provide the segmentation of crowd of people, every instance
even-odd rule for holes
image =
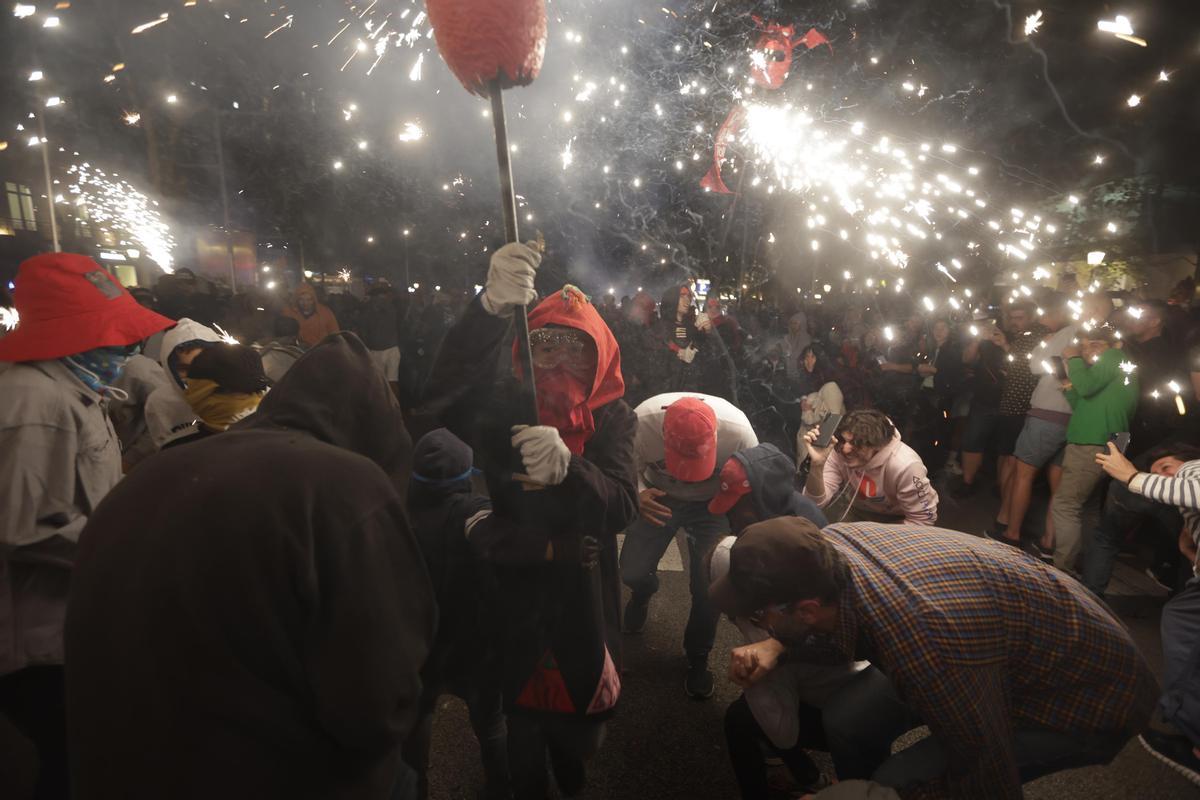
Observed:
[[[0,789],[4,798],[426,797],[438,696],[462,697],[478,742],[489,799],[577,795],[622,698],[622,641],[645,630],[664,551],[684,533],[691,605],[683,633],[685,695],[701,702],[713,696],[719,668],[744,692],[725,712],[726,749],[743,798],[771,797],[766,758],[782,759],[797,791],[825,798],[1020,797],[1022,782],[1070,767],[1109,763],[1135,735],[1152,754],[1200,786],[1200,455],[1194,423],[1200,386],[1200,324],[1190,311],[1194,284],[1164,301],[1092,291],[1022,295],[941,316],[853,295],[822,304],[698,297],[693,282],[593,303],[577,286],[539,287],[540,249],[516,242],[493,253],[481,292],[397,291],[382,281],[357,294],[302,282],[284,304],[252,290],[221,299],[184,269],[150,289],[128,290],[87,257],[48,253],[21,264],[13,297],[20,324],[0,340]],[[1162,686],[1128,631],[1103,601],[1119,554],[1133,546],[1172,596],[1163,611]],[[987,532],[937,528],[944,505],[991,493],[998,512]],[[721,618],[734,623],[746,642],[712,664]],[[932,735],[893,755],[894,739],[924,725]],[[818,769],[810,750],[830,752],[834,775]],[[1049,496],[1044,522],[1030,514],[1040,496]],[[528,342],[513,319],[527,313]]]

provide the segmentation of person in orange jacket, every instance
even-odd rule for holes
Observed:
[[[283,315],[296,319],[300,326],[299,339],[306,348],[314,346],[326,336],[340,330],[336,317],[328,307],[318,301],[314,287],[307,283],[302,283],[294,291],[291,302],[283,311]]]

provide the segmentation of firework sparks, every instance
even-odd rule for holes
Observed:
[[[1031,36],[1039,30],[1043,23],[1043,12],[1039,9],[1038,11],[1026,17],[1024,27],[1024,32],[1027,37]]]
[[[425,134],[423,128],[416,122],[406,122],[403,129],[398,137],[400,142],[413,142],[421,140]]]
[[[162,13],[159,18],[149,22],[141,24],[131,30],[131,35],[138,35],[157,26],[167,22],[169,18],[169,13]]]
[[[19,322],[19,315],[15,308],[0,306],[0,328],[10,331],[16,328]]]
[[[157,208],[157,203],[114,174],[109,175],[85,162],[70,167],[68,174],[73,182],[69,188],[76,205],[86,208],[90,222],[121,240],[137,246],[145,255],[167,273],[173,272],[173,253],[175,241],[170,229]]]

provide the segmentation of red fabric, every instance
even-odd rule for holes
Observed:
[[[426,6],[441,56],[469,93],[488,96],[488,83],[499,76],[502,88],[529,84],[537,76],[543,63],[547,34],[547,15],[543,0],[427,0]]]
[[[13,362],[55,359],[100,347],[131,345],[173,325],[173,321],[142,306],[105,270],[93,260],[82,255],[63,253],[49,253],[32,257],[20,265],[13,296],[19,319],[18,327],[0,340],[0,361]]]
[[[572,713],[576,710],[552,652],[547,650],[516,699],[515,706],[534,710],[564,713]]]
[[[751,492],[751,487],[743,464],[737,457],[731,456],[722,468],[720,474],[720,489],[717,495],[710,501],[708,509],[711,514],[720,515],[727,513],[743,496]]]
[[[625,386],[620,367],[619,347],[611,331],[596,310],[579,289],[568,285],[561,291],[546,298],[529,313],[528,319],[531,332],[551,324],[577,329],[588,335],[596,347],[597,367],[590,386],[578,386],[561,370],[552,370],[546,376],[536,375],[538,390],[539,421],[557,428],[572,453],[579,455],[595,430],[592,412],[624,395]],[[514,342],[513,354],[515,371],[520,376],[517,346]]]

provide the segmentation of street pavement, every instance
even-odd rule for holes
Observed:
[[[682,636],[690,602],[686,571],[686,548],[670,547],[660,566],[661,589],[652,602],[644,633],[625,637],[625,666],[621,704],[601,752],[589,765],[589,786],[580,797],[590,800],[625,798],[675,798],[697,800],[739,797],[724,745],[723,716],[726,706],[738,698],[739,689],[725,678],[729,651],[742,642],[734,625],[722,620],[710,664],[718,678],[715,695],[706,701],[689,700],[683,690],[686,661],[682,648]],[[1025,795],[1032,800],[1165,800],[1200,797],[1200,790],[1152,758],[1134,739],[1111,765],[1060,772],[1025,785]],[[429,795],[436,800],[475,800],[483,780],[476,746],[462,702],[443,696],[435,724]],[[1165,594],[1130,564],[1119,564],[1109,599],[1114,609],[1126,623],[1154,669],[1161,676],[1159,617]],[[942,493],[941,525],[977,534],[983,531],[996,508],[995,496],[985,490],[968,501],[956,502]],[[831,766],[825,754],[812,754],[828,772]],[[916,732],[898,741],[897,749],[922,735]],[[1044,500],[1031,511],[1031,520],[1044,512]]]

